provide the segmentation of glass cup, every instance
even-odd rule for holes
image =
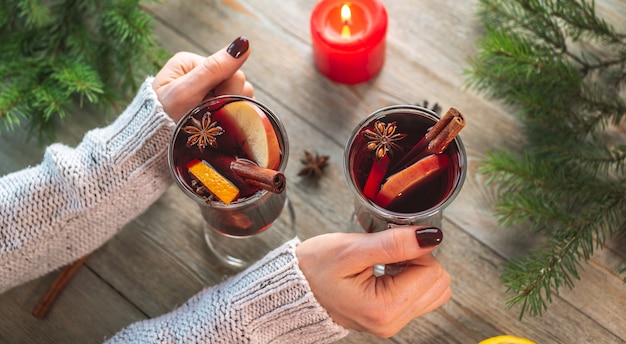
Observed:
[[[433,155],[424,153],[416,155],[408,154],[438,120],[439,116],[431,110],[419,106],[403,105],[396,105],[380,109],[369,115],[357,125],[347,141],[344,156],[344,172],[354,196],[354,211],[350,224],[350,231],[373,233],[401,225],[415,225],[441,227],[443,210],[454,200],[463,185],[467,170],[465,148],[458,134],[441,154]],[[418,173],[413,180],[422,180],[414,185],[403,190],[389,203],[388,198],[384,197],[382,183],[390,181],[389,177],[410,166],[421,156],[425,159],[431,157],[437,161],[435,172],[429,178],[422,178]],[[397,273],[402,265],[395,264],[386,266],[374,266],[377,275]],[[385,151],[383,158],[378,159],[376,155]],[[378,121],[380,131],[376,131],[375,125]],[[386,142],[389,152],[383,149]],[[373,181],[374,187],[367,185]]]
[[[286,190],[276,193],[252,184],[233,171],[230,166],[234,160],[248,162],[255,161],[254,156],[275,165],[274,171],[284,172],[287,164],[289,149],[286,132],[279,118],[268,108],[256,100],[242,96],[230,95],[211,98],[192,109],[178,122],[171,139],[168,151],[169,166],[176,182],[186,195],[198,203],[204,222],[204,236],[209,248],[225,265],[235,269],[245,268],[285,242],[295,237],[295,213],[287,197]],[[239,195],[228,204],[218,198],[192,172],[190,167],[200,163],[211,166],[239,189]],[[268,139],[267,149],[265,143],[255,143],[263,132],[274,140]],[[197,133],[197,128],[205,129],[209,136],[192,136]]]

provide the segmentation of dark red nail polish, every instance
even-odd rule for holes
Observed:
[[[239,58],[242,55],[247,51],[249,47],[249,43],[247,38],[243,36],[240,36],[231,43],[227,49],[228,54],[235,58]]]
[[[433,227],[425,228],[416,230],[416,236],[419,246],[423,248],[430,247],[438,245],[442,242],[443,236],[442,232],[439,228]]]

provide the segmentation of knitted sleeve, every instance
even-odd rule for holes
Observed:
[[[75,260],[95,250],[127,223],[144,211],[171,185],[171,177],[167,167],[167,145],[175,123],[164,112],[151,86],[152,78],[148,78],[128,108],[111,124],[106,127],[89,131],[75,149],[57,143],[47,148],[41,164],[10,174],[0,178],[0,292],[40,276]]]
[[[175,123],[164,112],[151,86],[152,78],[148,78],[129,107],[109,126],[88,132],[76,149],[59,144],[51,145],[46,151],[42,163],[0,178],[0,292],[40,276],[94,251],[131,220],[144,211],[165,191],[172,181],[167,165],[167,146]],[[131,325],[112,338],[111,342],[155,343],[164,342],[247,343],[328,343],[346,335],[348,331],[336,324],[314,297],[298,265],[294,250],[299,241],[295,239],[266,256],[258,263],[220,285],[203,290],[178,309],[160,317]]]
[[[322,306],[316,301],[306,279],[299,268],[295,250],[298,240],[293,239],[267,255],[260,261],[234,277],[219,285],[204,289],[176,310],[156,318],[143,321],[130,325],[110,339],[108,344],[127,343],[210,343],[214,344],[239,343],[261,344],[266,343],[330,343],[347,335],[348,331],[333,321]]]

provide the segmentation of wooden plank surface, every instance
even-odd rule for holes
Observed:
[[[206,55],[222,47],[241,34],[251,40],[252,55],[242,70],[255,87],[257,99],[272,108],[283,121],[289,136],[291,154],[287,170],[289,199],[294,204],[299,237],[306,238],[326,232],[347,230],[353,203],[342,170],[343,146],[354,126],[367,114],[387,104],[437,102],[443,108],[457,106],[469,120],[462,134],[469,160],[469,171],[465,185],[455,202],[444,213],[445,240],[437,255],[453,277],[453,299],[441,308],[414,321],[391,340],[353,332],[339,343],[473,343],[504,332],[530,337],[540,343],[625,343],[626,291],[618,271],[626,255],[625,239],[612,240],[585,268],[574,290],[563,290],[543,317],[518,319],[518,309],[504,310],[506,292],[498,277],[505,261],[520,256],[539,241],[522,227],[501,228],[491,213],[496,194],[475,171],[490,150],[502,147],[515,149],[524,142],[512,109],[465,88],[463,72],[468,66],[467,61],[476,51],[475,43],[482,29],[474,15],[476,1],[385,1],[390,17],[386,66],[378,77],[364,85],[346,86],[332,83],[316,72],[312,62],[308,18],[315,1],[306,1],[168,0],[145,7],[155,18],[155,32],[165,48],[172,53],[183,49]],[[202,220],[193,203],[173,185],[161,199],[108,243],[96,251],[67,287],[45,320],[37,320],[29,313],[54,277],[53,273],[0,295],[0,343],[75,342],[99,342],[135,320],[157,316],[174,308],[205,286],[215,284],[234,272],[218,264],[205,245],[200,226]],[[23,143],[23,132],[0,135],[0,173],[7,173],[40,161],[43,149]],[[330,155],[330,164],[319,184],[297,177],[304,149]],[[65,124],[59,139],[71,145],[79,141],[85,131],[111,121],[111,115],[104,117],[84,115]],[[624,1],[608,0],[598,2],[598,9],[618,25],[626,15]]]

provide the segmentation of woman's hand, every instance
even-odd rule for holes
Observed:
[[[250,54],[248,40],[244,37],[239,37],[228,46],[208,57],[201,56],[190,52],[179,52],[170,59],[157,74],[153,82],[153,87],[167,114],[177,121],[188,111],[203,101],[215,95],[230,94],[235,94],[253,97],[254,91],[252,85],[247,81],[243,72],[239,70]]]
[[[368,332],[381,337],[390,337],[399,331],[411,320],[437,308],[451,297],[450,276],[430,253],[441,243],[442,233],[438,228],[413,227],[397,227],[389,230],[371,234],[351,233],[334,233],[322,235],[306,240],[297,247],[296,252],[300,267],[307,279],[316,298],[338,324],[351,329]],[[375,277],[372,266],[378,264],[389,264],[407,261],[407,267],[396,275]]]

